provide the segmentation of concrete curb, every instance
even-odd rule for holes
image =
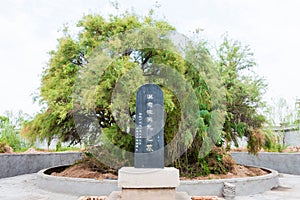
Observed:
[[[53,176],[45,174],[46,171],[55,168],[63,166],[59,166],[41,170],[37,174],[37,185],[42,189],[53,192],[58,193],[71,194],[77,196],[98,196],[107,195],[114,191],[121,191],[117,185],[117,180],[102,180],[104,181],[99,180],[84,178],[73,178]]]
[[[278,187],[279,183],[278,172],[274,170],[262,168],[271,172],[271,173],[266,175],[254,177],[238,178],[226,179],[204,180],[181,181],[180,186],[177,190],[187,192],[189,195],[194,196],[200,195],[209,196],[222,196],[224,182],[230,183],[236,185],[236,195],[241,196],[250,195],[260,193],[267,191],[275,187]]]
[[[53,153],[43,153],[21,154],[0,154],[0,178],[10,177],[20,175],[26,174],[35,173],[42,169],[47,168],[54,166],[61,165],[71,165],[76,161],[82,159],[82,153],[78,152],[57,152]]]
[[[240,196],[255,194],[264,192],[269,190],[279,185],[278,175],[277,171],[266,169],[272,173],[265,175],[256,177],[238,178],[227,179],[209,180],[185,181],[181,181],[177,191],[186,192],[192,196],[201,196],[205,195],[210,196],[222,196],[223,186],[224,182],[228,182],[236,185],[236,194]],[[45,169],[38,172],[38,181],[37,185],[43,189],[53,192],[69,194],[81,196],[96,196],[109,195],[113,191],[120,191],[120,188],[117,187],[117,180],[98,180],[82,178],[76,178],[58,177],[45,174],[45,171],[52,169],[50,167],[49,169]]]
[[[300,153],[286,153],[266,152],[262,152],[258,153],[258,156],[253,155],[246,152],[232,152],[231,155],[235,161],[239,164],[244,165],[249,165],[268,168],[273,169],[281,173],[300,175],[300,167],[299,169],[300,161]]]

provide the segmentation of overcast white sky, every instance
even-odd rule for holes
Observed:
[[[196,28],[203,28],[203,37],[217,44],[222,36],[227,31],[230,37],[250,46],[254,52],[258,66],[256,70],[258,74],[266,78],[269,85],[266,99],[277,97],[286,97],[292,104],[298,95],[300,97],[299,59],[300,35],[300,0],[188,0],[182,1],[163,0],[158,1],[161,6],[158,11],[159,15],[163,16],[182,33],[187,35]],[[74,25],[84,14],[93,13],[107,14],[115,11],[107,0],[1,0],[0,13],[0,58],[1,62],[0,67],[0,115],[7,110],[22,110],[30,114],[36,113],[39,109],[38,105],[33,105],[32,95],[40,86],[40,76],[49,58],[47,52],[55,48],[57,44],[57,38],[61,35],[58,31],[65,22]],[[139,14],[146,13],[157,2],[153,0],[127,0],[120,4],[122,9],[132,8]]]

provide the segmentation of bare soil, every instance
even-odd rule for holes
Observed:
[[[69,167],[63,171],[58,173],[56,172],[54,172],[50,175],[67,177],[78,178],[90,178],[99,180],[108,179],[116,179],[118,178],[117,175],[116,175],[112,173],[105,173],[93,170],[88,163],[80,163]]]
[[[70,167],[59,173],[55,172],[54,172],[50,175],[67,177],[80,178],[90,178],[100,180],[107,179],[111,179],[115,180],[118,178],[116,174],[112,173],[105,173],[97,171],[92,170],[89,165],[85,163],[80,163]],[[267,171],[263,170],[259,168],[251,167],[247,167],[239,165],[235,165],[231,171],[226,174],[219,174],[221,175],[212,174],[208,175],[210,176],[192,178],[194,180],[200,180],[219,179],[231,178],[244,177],[250,177],[264,175],[270,173]],[[181,180],[191,180],[191,178],[182,177],[181,176]]]
[[[288,147],[284,150],[282,151],[285,153],[296,153],[300,152],[300,146],[290,146]]]
[[[243,166],[241,165],[234,165],[232,170],[226,174],[210,174],[207,176],[203,176],[192,178],[194,180],[202,180],[219,179],[235,178],[250,177],[259,176],[268,174],[269,172],[264,170],[260,168]],[[191,180],[191,178],[181,177],[179,178],[182,180]]]

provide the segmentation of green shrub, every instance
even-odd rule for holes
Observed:
[[[269,152],[282,152],[289,146],[282,144],[281,144],[277,141],[280,141],[280,136],[278,136],[276,137],[272,131],[266,131],[265,134],[265,138],[264,149]]]
[[[0,134],[0,142],[4,143],[10,146],[13,150],[18,152],[21,151],[22,151],[28,148],[28,146],[25,141],[25,140],[22,139],[20,135],[19,127],[21,124],[22,119],[19,115],[19,117],[12,116],[14,115],[11,113],[7,113],[8,117],[0,116],[0,129],[1,127]]]

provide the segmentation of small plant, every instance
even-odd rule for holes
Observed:
[[[19,151],[26,146],[22,143],[21,139],[18,134],[13,128],[14,127],[6,126],[1,132],[0,142],[1,141],[7,144],[12,147],[14,151]]]
[[[8,145],[6,143],[2,142],[0,142],[0,153],[6,153],[7,151]]]
[[[62,149],[62,145],[61,141],[58,141],[56,145],[56,151],[60,151]]]
[[[64,151],[81,151],[81,148],[79,147],[67,147],[61,146],[61,147],[56,149],[56,151],[61,151],[59,152]]]
[[[276,137],[274,133],[272,131],[268,130],[265,135],[264,147],[263,147],[266,151],[271,152],[283,152],[288,146],[289,145],[282,144],[278,141],[281,141],[280,135],[279,135]]]
[[[265,143],[265,135],[262,130],[256,129],[257,130],[252,130],[248,139],[248,143],[247,148],[249,152],[255,155],[259,154],[258,153],[263,147]]]
[[[282,152],[289,146],[287,145],[283,145],[278,143],[276,144],[275,145],[275,151],[278,152]]]

